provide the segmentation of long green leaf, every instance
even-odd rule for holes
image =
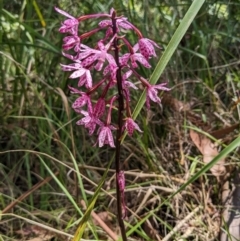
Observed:
[[[76,232],[75,231],[74,239],[73,237],[72,241],[80,241],[84,232],[84,231],[86,228],[87,223],[92,211],[94,207],[99,194],[104,183],[109,169],[113,161],[115,156],[113,154],[113,156],[110,162],[109,163],[108,167],[107,167],[99,184],[90,202],[89,201],[89,206],[88,206],[86,211],[79,224],[79,226]]]

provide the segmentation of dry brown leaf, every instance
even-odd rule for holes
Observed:
[[[189,103],[185,103],[181,101],[180,101],[175,98],[170,94],[168,93],[164,93],[161,99],[161,101],[164,106],[166,105],[173,109],[174,110],[178,112],[182,112],[189,111],[191,108],[191,104]]]
[[[97,213],[97,214],[102,221],[106,223],[111,223],[113,219],[109,214],[109,213],[110,212],[105,211],[101,212]],[[95,225],[99,225],[97,221],[95,220],[93,220],[93,222]]]
[[[240,124],[238,122],[237,124],[233,124],[235,125],[225,127],[211,132],[210,134],[217,139],[224,138],[224,137],[238,128],[239,128]]]
[[[203,162],[205,163],[209,163],[213,158],[219,154],[217,148],[217,147],[214,143],[213,144],[209,138],[192,130],[190,130],[190,136],[192,140],[200,152],[202,153],[203,157]],[[210,169],[213,175],[217,177],[222,176],[226,174],[226,169],[224,165],[225,161],[226,160],[222,159],[217,163]]]
[[[21,235],[21,236],[25,238],[25,240],[30,241],[49,241],[55,236],[51,234],[52,233],[40,227],[33,225],[29,225],[29,226],[24,228],[20,230],[17,230],[16,233]],[[26,238],[30,236],[32,236],[32,238],[28,239]],[[34,236],[36,237],[33,237]]]

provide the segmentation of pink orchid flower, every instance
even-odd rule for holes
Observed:
[[[128,117],[125,122],[124,126],[123,126],[127,131],[129,136],[132,136],[135,129],[136,130],[140,132],[142,132],[142,131],[138,125],[132,118]]]
[[[160,103],[161,101],[161,100],[158,96],[158,90],[169,91],[170,89],[166,87],[163,87],[168,84],[166,83],[160,83],[162,84],[154,85],[150,85],[150,83],[147,87],[147,94],[146,98],[147,108],[150,108],[150,98],[153,102]]]
[[[64,33],[69,33],[73,35],[77,35],[78,33],[78,27],[79,23],[78,19],[77,19],[66,12],[56,7],[55,6],[55,10],[59,13],[63,15],[68,18],[68,19],[63,22],[61,27],[59,28],[59,32]]]
[[[156,55],[155,51],[154,46],[158,48],[160,48],[155,42],[147,38],[140,38],[139,42],[138,40],[138,45],[140,52],[147,60],[151,58],[152,56],[156,57]]]
[[[67,87],[72,91],[70,92],[74,94],[78,94],[81,96],[77,98],[72,105],[72,108],[78,112],[80,112],[76,110],[81,110],[82,107],[87,104],[91,104],[91,100],[89,95],[87,93],[80,91],[79,90],[74,88],[70,86]]]
[[[82,65],[85,67],[87,67],[91,65],[97,60],[97,65],[96,63],[95,68],[97,71],[101,71],[105,60],[107,60],[109,64],[113,66],[117,66],[114,57],[110,54],[108,53],[109,47],[110,49],[112,39],[109,43],[105,46],[101,40],[98,42],[98,46],[99,50],[93,49],[85,45],[82,45],[82,52],[80,55],[79,59],[82,60]]]
[[[115,147],[114,142],[113,136],[112,134],[112,130],[116,130],[116,128],[114,126],[110,125],[104,125],[100,127],[98,137],[98,143],[99,147],[101,147],[106,144],[113,148]]]
[[[129,59],[130,59],[132,67],[135,68],[139,67],[138,66],[136,62],[137,61],[143,65],[143,66],[147,68],[151,68],[151,66],[148,62],[148,61],[144,56],[142,53],[137,53],[138,47],[137,43],[133,48],[133,54],[129,53],[127,53],[120,57],[120,64],[123,66],[127,66],[128,64]]]
[[[68,65],[61,64],[62,70],[65,71],[75,71],[68,77],[71,79],[79,78],[78,86],[80,87],[84,85],[85,83],[85,87],[89,89],[90,88],[92,88],[92,78],[90,70],[83,67],[81,61],[77,60],[74,61],[76,62]]]

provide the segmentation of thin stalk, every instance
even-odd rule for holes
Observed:
[[[121,232],[122,238],[123,241],[127,241],[127,238],[122,213],[122,196],[119,185],[117,176],[118,177],[121,170],[120,160],[121,146],[121,139],[123,127],[123,120],[124,102],[124,98],[122,84],[121,67],[119,61],[119,54],[118,39],[116,36],[113,42],[113,43],[115,59],[118,69],[116,75],[117,80],[118,96],[118,128],[116,136],[116,141],[115,146],[116,144],[115,154],[116,152],[115,159],[116,181],[117,206],[118,218],[118,220]],[[116,19],[116,15],[115,10],[112,15],[113,32],[114,36],[117,32]]]

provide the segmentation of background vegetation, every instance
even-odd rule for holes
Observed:
[[[86,205],[92,197],[113,154],[112,148],[94,148],[95,139],[89,137],[83,128],[74,124],[79,118],[71,109],[72,97],[69,93],[68,86],[73,81],[68,79],[68,73],[61,72],[60,63],[68,63],[61,55],[62,35],[57,32],[63,18],[56,13],[53,7],[57,6],[75,16],[98,12],[108,12],[112,5],[119,14],[125,15],[148,37],[163,47],[163,51],[157,51],[160,57],[192,1],[169,0],[157,1],[145,0],[101,1],[67,1],[63,0],[35,1],[4,0],[0,5],[0,183],[0,208],[2,212],[0,224],[0,240],[32,240],[37,237],[46,240],[65,240],[72,237],[84,212],[83,200]],[[204,166],[201,155],[189,135],[189,126],[194,126],[210,134],[220,130],[221,138],[220,149],[229,144],[237,134],[239,120],[240,50],[240,3],[236,0],[220,1],[208,0],[201,9],[178,48],[159,81],[167,81],[172,89],[170,94],[162,96],[163,101],[161,106],[152,107],[150,111],[143,110],[138,118],[138,122],[144,131],[141,135],[135,134],[133,138],[126,137],[123,146],[123,160],[126,172],[127,185],[126,190],[126,203],[129,209],[126,224],[130,240],[219,240],[220,227],[228,233],[227,226],[222,225],[221,218],[223,205],[221,195],[221,181],[208,172],[173,198],[169,198],[179,187]],[[115,233],[119,232],[116,222],[116,211],[114,171],[109,170],[105,183],[97,201],[94,210]],[[91,217],[84,233],[85,240],[106,240],[108,236],[96,221],[96,217]],[[230,182],[238,166],[239,153],[237,149],[225,163]],[[151,70],[141,70],[146,77],[151,76]],[[134,95],[132,105],[136,104],[139,97]],[[153,69],[158,60],[153,59],[152,63]],[[225,127],[232,127],[231,131],[226,131]],[[81,24],[83,30],[88,26]]]

